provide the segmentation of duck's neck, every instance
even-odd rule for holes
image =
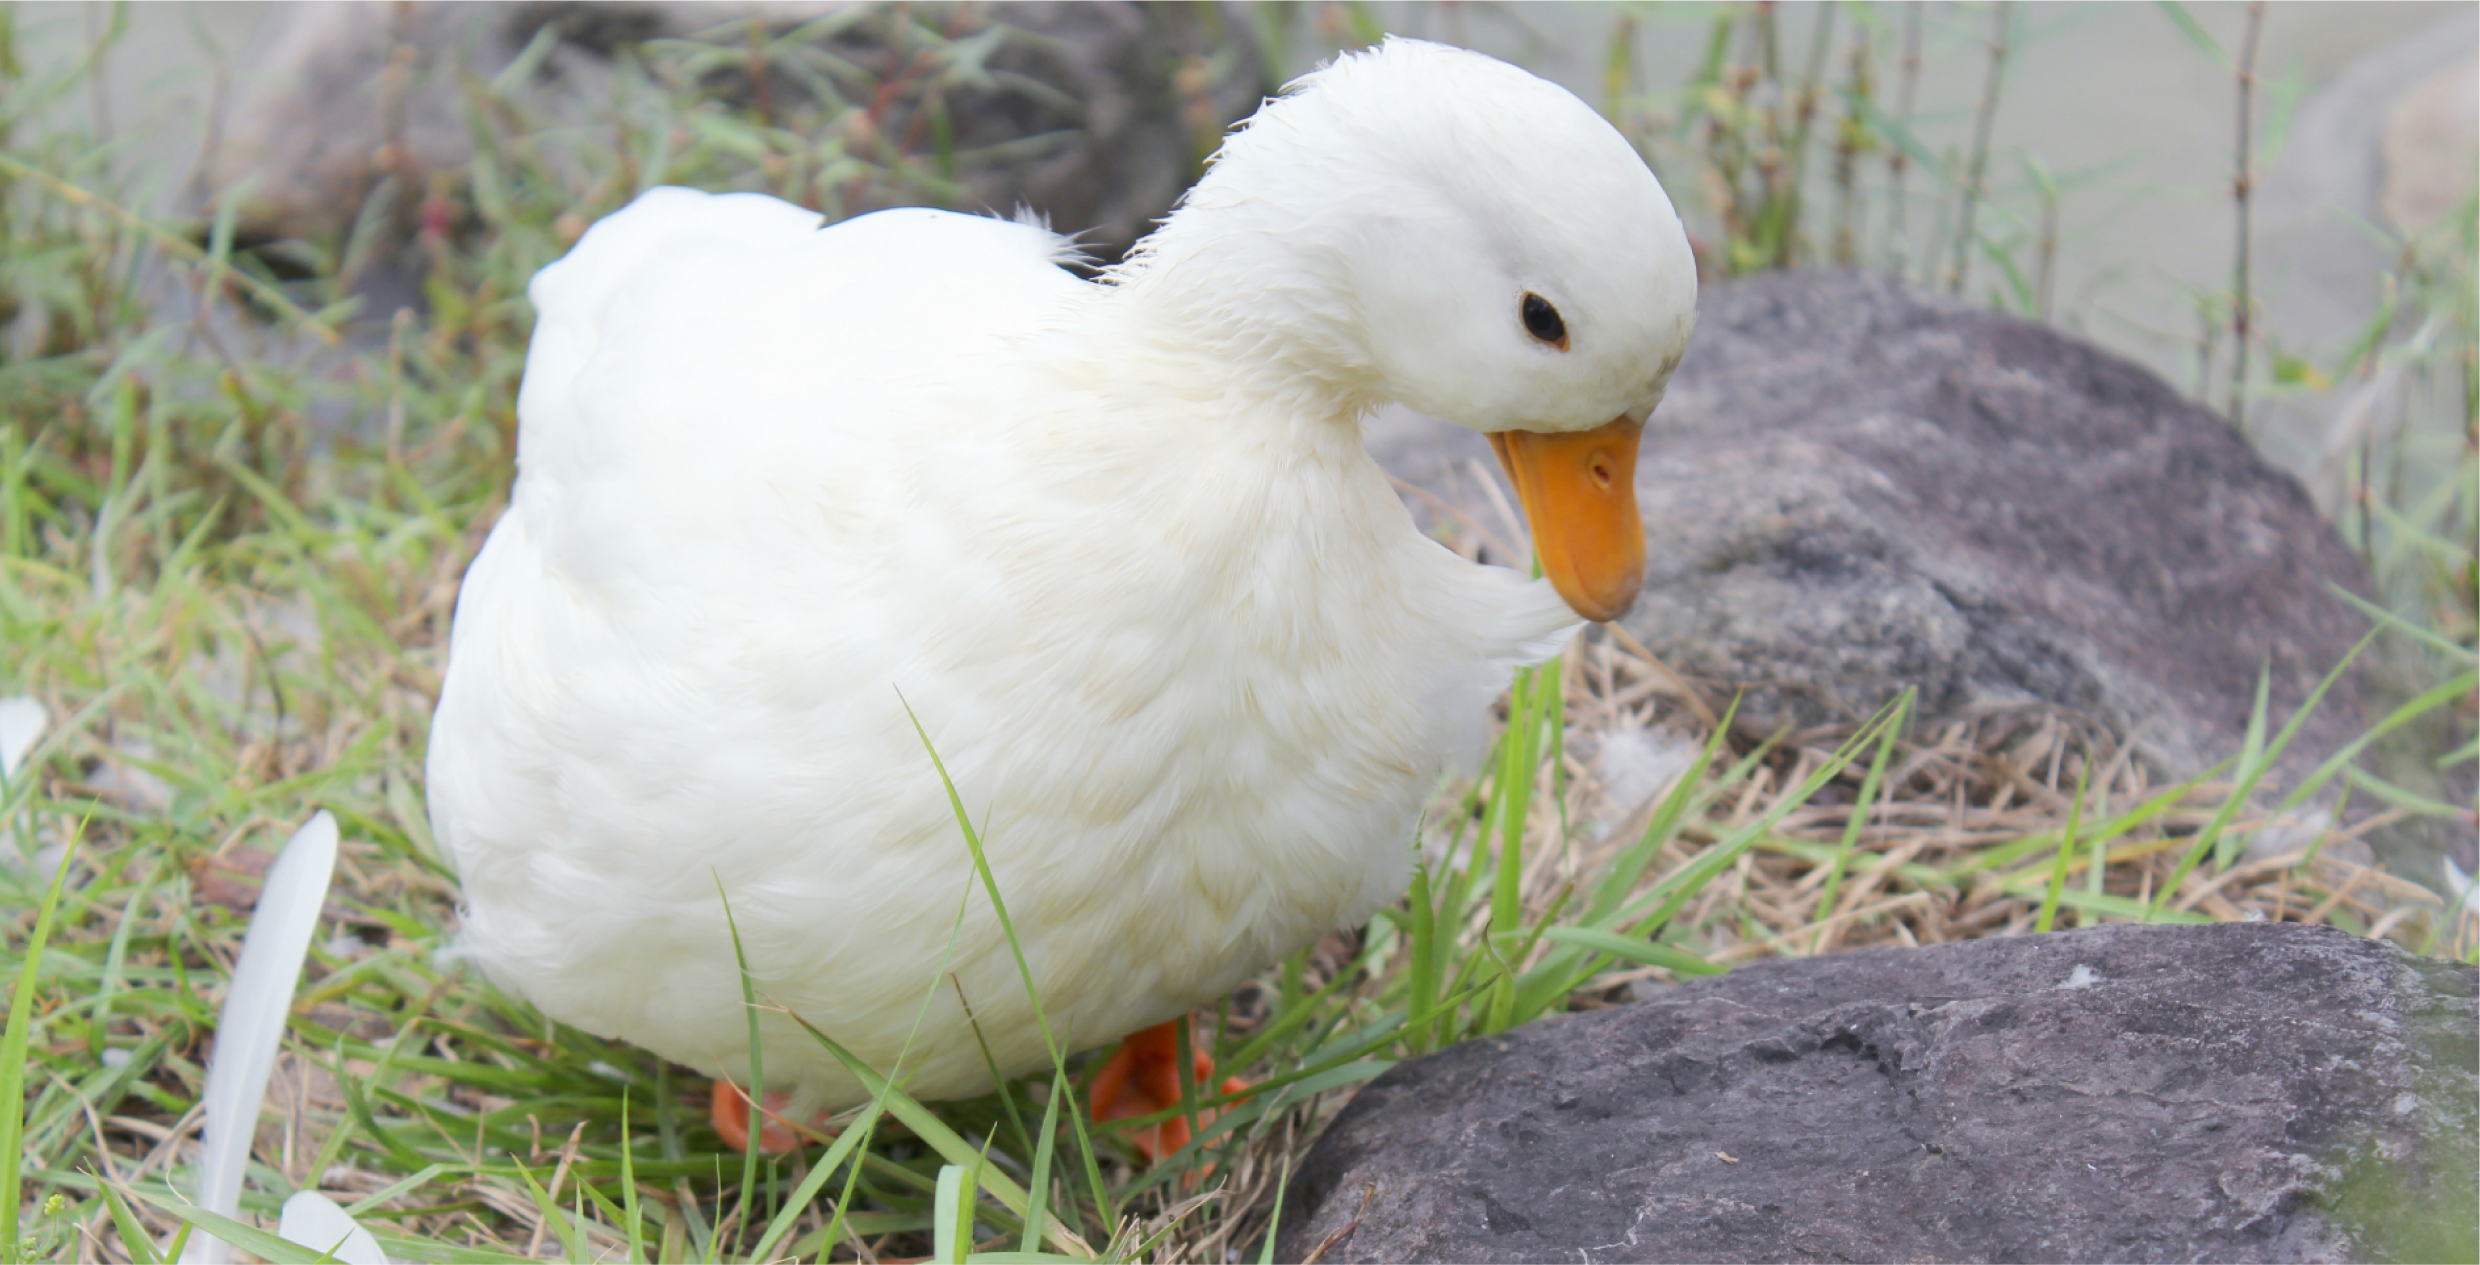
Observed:
[[[1268,200],[1228,197],[1221,188],[1202,184],[1176,214],[1109,275],[1117,301],[1148,338],[1197,369],[1208,366],[1232,393],[1258,399],[1296,419],[1354,424],[1386,398],[1365,350],[1357,319],[1335,282],[1344,269],[1319,246],[1318,227],[1293,209]]]

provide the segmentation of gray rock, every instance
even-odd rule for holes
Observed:
[[[2437,8],[2435,25],[2417,35],[2358,58],[2299,105],[2278,158],[2261,174],[2254,213],[2257,283],[2268,333],[2289,349],[2334,347],[2360,335],[2381,301],[2382,276],[2396,265],[2397,246],[2384,240],[2388,230],[2408,234],[2425,227],[2422,188],[2443,185],[2447,200],[2455,200],[2470,184],[2469,154],[2431,152],[2422,135],[2437,125],[2469,134],[2476,108],[2468,94],[2443,118],[2422,117],[2425,92],[2469,65],[2480,39],[2480,16],[2467,6]]]
[[[1406,1063],[1371,1083],[1329,1127],[1293,1180],[1277,1257],[1328,1261],[2473,1260],[2480,1246],[2473,1154],[2480,1075],[2474,969],[2319,927],[2245,923],[2180,927],[2117,925],[2065,933],[1767,962],[1671,990],[1662,1000],[1563,1016]]]
[[[1690,349],[1645,438],[1637,485],[1649,535],[1647,584],[1625,626],[1676,671],[1746,695],[1740,714],[1752,733],[1865,715],[1915,685],[1923,717],[1943,718],[2030,704],[2069,709],[2133,737],[2161,769],[2181,777],[2239,751],[2261,668],[2270,668],[2274,721],[2285,719],[2367,628],[2331,589],[2365,590],[2363,571],[2292,478],[2267,464],[2224,424],[2142,368],[2050,328],[1916,294],[1892,282],[1849,274],[1794,273],[1708,287]],[[1502,520],[1470,471],[1495,467],[1480,437],[1398,416],[1373,427],[1371,449],[1400,478],[1492,525]],[[2329,754],[2362,730],[2365,687],[2355,674],[2332,690],[2296,740],[2292,768]],[[1416,515],[1436,521],[1437,503],[1408,495]]]
[[[2480,129],[2480,108],[2471,89],[2475,52],[2480,49],[2480,9],[2445,5],[2427,31],[2356,59],[2299,105],[2278,158],[2262,173],[2254,212],[2254,286],[2267,342],[2330,368],[2343,349],[2364,335],[2384,302],[2388,275],[2400,273],[2405,241],[2430,227],[2434,214],[2473,192],[2474,132]],[[2251,433],[2269,458],[2300,475],[2322,508],[2335,513],[2346,503],[2352,462],[2364,443],[2386,444],[2406,421],[2396,370],[2322,391],[2257,395],[2251,406]],[[2408,424],[2459,430],[2460,412],[2444,417],[2413,417]],[[2397,503],[2412,503],[2429,480],[2413,469]]]
[[[2387,178],[2379,201],[2388,221],[2406,233],[2422,232],[2442,221],[2475,183],[2480,183],[2480,111],[2473,104],[2480,99],[2480,58],[2469,48],[2466,30],[2466,50],[2459,62],[2425,75],[2395,101],[2389,112],[2383,144]]]
[[[547,118],[595,138],[608,136],[614,58],[653,39],[705,36],[727,47],[745,43],[751,23],[775,36],[856,6],[831,3],[414,3],[318,3],[274,7],[247,60],[252,69],[207,166],[208,190],[220,193],[252,180],[241,222],[243,239],[339,242],[383,181],[396,180],[394,238],[412,233],[423,191],[459,174],[474,155],[468,88],[506,73],[541,30],[557,30],[561,43],[521,77]],[[931,162],[918,163],[919,180],[871,190],[852,214],[882,205],[938,204],[1004,213],[1026,204],[1106,258],[1116,257],[1173,205],[1226,125],[1256,107],[1262,73],[1244,21],[1216,6],[1033,3],[883,6],[817,35],[817,43],[878,86],[838,81],[842,93],[892,91],[881,130],[926,155],[934,120],[915,117],[930,97],[911,48],[890,45],[894,24],[928,25],[961,42],[1002,26],[1012,33],[982,49],[973,69],[938,82],[936,95],[958,159],[954,188],[941,185]],[[727,56],[700,77],[716,95],[745,106],[760,98],[786,109],[812,103],[814,81],[778,70],[753,83],[744,63]]]

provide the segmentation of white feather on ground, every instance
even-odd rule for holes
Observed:
[[[2474,907],[2475,888],[2472,876],[2464,873],[2451,856],[2440,858],[2448,901],[2447,914],[2451,916]]]
[[[321,810],[294,835],[268,869],[219,1020],[214,1050],[206,1069],[198,1206],[226,1217],[237,1218],[242,1179],[272,1069],[312,935],[332,879],[338,841],[338,829],[331,814]],[[230,1259],[230,1245],[204,1232],[192,1234],[181,1257],[185,1265],[221,1265]]]
[[[11,783],[48,726],[48,711],[40,701],[30,696],[0,697],[0,786]],[[13,863],[32,848],[20,828],[12,824],[0,829],[0,838],[14,845],[17,854],[6,856]],[[57,867],[61,853],[56,845],[36,855],[30,869],[37,874],[47,874]]]
[[[288,1197],[281,1211],[277,1235],[287,1241],[324,1252],[343,1265],[386,1265],[386,1259],[373,1236],[336,1203],[318,1191],[304,1189]]]
[[[30,696],[0,697],[0,781],[12,779],[48,725],[48,713],[40,701]]]

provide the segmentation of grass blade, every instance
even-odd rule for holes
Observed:
[[[1657,942],[1586,927],[1556,926],[1544,932],[1546,938],[1577,946],[1641,965],[1662,967],[1686,975],[1716,975],[1725,973],[1727,969],[1681,949]]]
[[[1904,730],[1917,696],[1916,687],[1907,687],[1898,700],[1893,720],[1883,731],[1879,744],[1853,805],[1840,845],[1823,884],[1817,906],[1819,919],[1830,918],[1834,913],[1840,885],[1868,814],[1868,807],[1877,797],[1880,784],[1900,733]],[[1821,929],[1811,940],[1809,951],[1813,954],[1819,951],[1825,939],[1825,932]],[[1887,789],[1888,800],[1892,798],[1892,788]]]
[[[2035,925],[2035,933],[2046,934],[2052,929],[2054,918],[2064,891],[2067,873],[2075,853],[2080,814],[2088,793],[2089,763],[2079,768],[2075,796],[2069,805],[2069,816],[2058,845],[2049,885]]]
[[[898,692],[908,718],[933,763],[972,859],[974,870],[991,904],[1019,973],[1055,1072],[1064,1077],[1066,1055],[1050,1026],[1020,940],[988,861],[979,832],[974,828],[954,782],[920,720]],[[1082,1111],[1068,1113],[1095,1202],[1106,1226],[1117,1220],[1107,1183],[1103,1181]],[[1020,1205],[1010,1204],[1011,1211],[1023,1212]]]
[[[1055,1151],[1060,1103],[1074,1100],[1063,1070],[1055,1069],[1050,1091],[1048,1095],[1028,1181],[1028,1201],[1020,1246],[1021,1252],[1034,1253],[1040,1248],[1040,1227],[1047,1219],[1052,1165]]]
[[[937,1174],[933,1211],[933,1240],[932,1261],[942,1265],[962,1265],[970,1246],[971,1204],[961,1196],[967,1182],[965,1166],[951,1163],[942,1166]]]
[[[72,832],[41,903],[11,998],[5,1034],[0,1036],[0,1250],[14,1257],[20,1240],[19,1218],[21,1202],[25,1098],[24,1082],[31,1031],[31,1010],[42,957],[84,826]]]
[[[887,1112],[908,1127],[948,1163],[971,1166],[979,1159],[980,1151],[946,1125],[938,1117],[823,1032],[797,1015],[792,1017],[875,1096],[882,1098]],[[1023,1217],[1029,1205],[1027,1193],[996,1168],[982,1167],[979,1184],[1013,1214]],[[1064,1250],[1074,1251],[1083,1245],[1066,1235],[1066,1228],[1053,1219],[1043,1235]]]
[[[2205,29],[2199,20],[2178,0],[2159,0],[2159,7],[2194,45],[2226,66],[2233,65],[2231,57]]]

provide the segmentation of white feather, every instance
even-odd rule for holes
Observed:
[[[29,696],[0,697],[0,783],[13,779],[34,745],[48,726],[48,714],[41,701]]]
[[[339,833],[332,815],[320,810],[291,838],[267,871],[218,1022],[215,1045],[206,1070],[198,1189],[199,1207],[226,1217],[238,1217],[240,1188],[270,1076],[310,942],[333,875]],[[192,1234],[181,1258],[186,1265],[220,1265],[229,1259],[229,1245],[203,1231]]]
[[[0,793],[12,781],[48,725],[48,712],[40,701],[30,696],[0,697]],[[48,873],[57,866],[57,854],[46,848],[45,855],[37,857],[32,868],[38,874]],[[9,824],[7,837],[21,854],[28,849],[17,825]],[[15,862],[20,858],[12,855],[8,860]]]
[[[2451,916],[2473,906],[2475,887],[2472,875],[2464,873],[2451,856],[2440,857],[2447,898],[2447,914]]]
[[[288,1197],[281,1210],[277,1235],[289,1242],[323,1252],[344,1265],[386,1265],[386,1258],[373,1236],[336,1203],[318,1191],[304,1189]]]

